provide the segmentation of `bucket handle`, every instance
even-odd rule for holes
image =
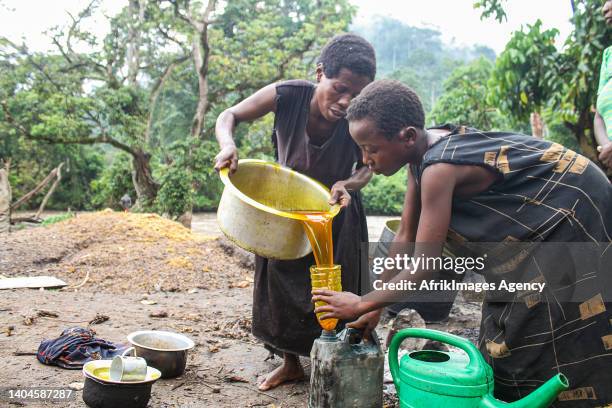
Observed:
[[[390,345],[388,357],[390,370],[397,392],[400,393],[399,366],[398,353],[399,347],[403,340],[407,338],[420,338],[437,341],[459,348],[465,352],[470,358],[465,370],[477,373],[479,371],[483,370],[486,364],[479,350],[471,343],[467,340],[458,336],[451,334],[435,330],[420,328],[408,328],[400,331],[394,336]]]

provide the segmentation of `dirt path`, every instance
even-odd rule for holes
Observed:
[[[207,236],[192,233],[176,224],[152,215],[132,215],[105,212],[85,215],[48,227],[32,228],[12,233],[0,243],[0,276],[53,275],[62,278],[71,286],[83,285],[77,289],[57,290],[4,290],[0,295],[0,387],[64,387],[83,380],[81,372],[43,365],[32,355],[14,355],[18,352],[34,353],[43,339],[56,338],[66,327],[83,326],[98,314],[107,315],[109,320],[93,327],[100,338],[114,342],[125,342],[129,332],[146,329],[168,330],[185,334],[195,340],[196,348],[190,352],[186,373],[178,378],[154,383],[150,407],[276,407],[307,407],[308,381],[285,385],[265,393],[257,392],[257,379],[280,364],[279,358],[265,361],[269,353],[251,336],[252,265],[220,240],[214,238],[214,215],[196,219],[194,229],[203,231]],[[447,325],[432,327],[467,336],[476,330],[479,318],[478,305],[462,303],[456,306]],[[78,390],[75,399],[65,403],[45,403],[23,402],[7,406],[86,407]],[[39,310],[57,312],[58,318],[35,317]],[[382,323],[377,332],[384,339],[389,326]],[[385,217],[369,224],[381,230]],[[153,318],[150,313],[165,311],[168,317]],[[307,380],[310,376],[308,359],[303,359]]]
[[[10,337],[0,333],[0,385],[14,387],[42,386],[47,387],[67,387],[70,383],[83,381],[82,373],[41,364],[32,356],[13,356],[14,352],[35,352],[41,340],[59,335],[65,328],[73,326],[86,326],[86,323],[67,323],[90,320],[98,313],[110,316],[108,321],[94,327],[98,337],[115,342],[125,342],[127,334],[135,330],[154,329],[181,332],[193,339],[197,345],[189,354],[187,372],[179,378],[158,381],[153,387],[151,407],[252,407],[273,405],[285,407],[306,407],[306,383],[296,383],[263,393],[256,391],[257,377],[268,372],[278,363],[278,359],[265,362],[267,352],[252,339],[250,332],[250,317],[251,289],[234,288],[219,290],[201,290],[196,293],[162,293],[149,295],[148,300],[157,301],[156,305],[147,306],[140,303],[142,296],[138,294],[113,295],[100,293],[26,290],[3,291],[0,303],[0,319],[2,329],[11,324],[15,329]],[[24,316],[35,314],[35,309],[59,312],[59,318],[38,318],[30,327],[23,324]],[[85,406],[81,399],[80,391],[75,400],[54,405],[69,408]],[[166,310],[169,318],[153,319],[148,316],[151,311]],[[225,378],[240,377],[246,382],[226,382]],[[28,403],[24,406],[52,406],[53,404]],[[219,388],[216,394],[212,388]]]

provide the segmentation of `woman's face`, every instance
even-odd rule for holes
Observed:
[[[322,67],[317,67],[317,79],[318,83],[317,90],[315,94],[317,104],[320,112],[324,119],[331,122],[337,121],[345,117],[349,105],[352,99],[356,97],[366,85],[372,81],[366,76],[358,75],[345,68],[341,69],[336,77],[332,78],[327,78],[323,72]]]
[[[612,0],[607,0],[609,1],[606,1],[603,7],[603,13],[605,20],[608,25],[612,25]]]

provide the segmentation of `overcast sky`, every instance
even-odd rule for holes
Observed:
[[[349,0],[360,8],[354,22],[359,23],[366,22],[375,15],[389,16],[414,26],[434,28],[442,32],[444,42],[460,44],[483,44],[493,48],[498,54],[502,51],[512,32],[519,29],[521,25],[533,23],[538,17],[542,20],[545,28],[557,28],[562,32],[558,41],[560,45],[570,31],[571,27],[568,21],[571,15],[570,0],[508,0],[506,6],[508,21],[501,24],[494,20],[480,21],[479,11],[472,8],[473,0]],[[0,0],[0,34],[18,41],[23,35],[30,47],[39,50],[49,48],[48,42],[42,34],[44,30],[52,26],[65,24],[70,20],[65,11],[76,13],[87,4],[88,0]],[[103,0],[101,11],[111,15],[127,4],[127,0]],[[87,27],[97,34],[104,34],[109,28],[102,17],[89,22]]]

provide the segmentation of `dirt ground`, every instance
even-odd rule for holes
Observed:
[[[5,277],[51,275],[66,281],[69,286],[61,290],[16,289],[0,291],[0,385],[4,387],[63,387],[83,381],[82,372],[40,364],[33,354],[42,340],[56,337],[66,328],[74,326],[86,327],[88,322],[98,315],[108,316],[108,321],[92,326],[98,337],[115,342],[125,342],[128,332],[145,329],[169,330],[185,334],[195,341],[197,347],[190,351],[185,375],[175,379],[156,381],[149,407],[307,407],[308,381],[292,383],[264,393],[257,390],[257,379],[281,363],[278,358],[266,361],[267,352],[250,333],[252,277],[252,260],[219,238],[193,233],[177,224],[154,215],[107,212],[84,214],[76,218],[46,227],[31,228],[14,232],[0,242],[0,274]],[[449,322],[433,327],[472,337],[477,333],[479,305],[460,301],[453,309]],[[17,401],[11,406],[38,406],[85,407],[78,390],[74,400],[55,404]],[[395,406],[391,385],[385,398],[388,407]],[[384,338],[391,322],[379,326],[379,335]],[[57,317],[38,316],[40,311],[55,312]],[[309,359],[303,359],[307,379],[309,374]]]

